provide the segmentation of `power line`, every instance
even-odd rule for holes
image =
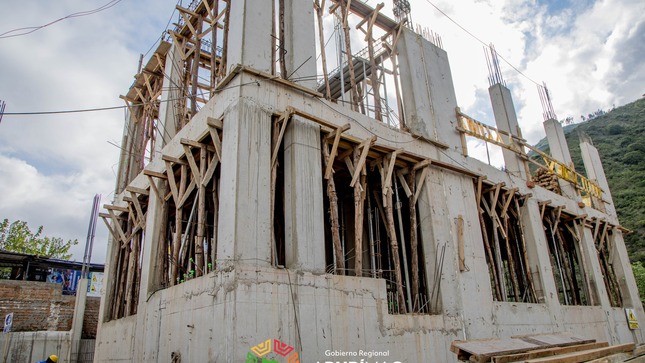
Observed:
[[[429,0],[424,0],[429,4],[445,17],[461,29],[473,38],[482,44],[486,47],[489,45],[483,41],[452,18],[433,3]],[[501,55],[498,52],[497,54],[504,62],[521,75],[531,82],[539,86],[541,85],[528,76],[507,60]]]
[[[152,102],[137,103],[130,105],[102,107],[91,108],[81,109],[65,110],[45,111],[23,112],[5,112],[4,115],[7,116],[22,116],[45,115],[64,114],[77,113],[94,112],[111,110],[122,109],[129,109],[162,102],[168,102],[181,100],[190,97],[190,96],[171,99],[163,100],[156,100]],[[251,82],[245,83],[224,88],[220,89],[219,91],[240,87],[252,84],[260,85],[258,81],[253,81]]]
[[[0,34],[0,39],[2,39],[27,35],[44,28],[64,20],[79,17],[91,15],[102,11],[111,8],[123,0],[110,0],[109,2],[99,7],[92,10],[84,11],[73,13],[61,18],[55,20],[43,25],[38,26],[18,28],[10,30]],[[17,32],[19,34],[10,34]]]

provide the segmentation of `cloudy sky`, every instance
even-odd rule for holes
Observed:
[[[434,8],[432,3],[486,44],[493,43],[499,54],[525,75],[502,62],[503,75],[511,91],[525,137],[534,143],[543,137],[542,110],[534,81],[548,85],[559,120],[571,116],[580,121],[580,115],[634,101],[645,92],[645,3],[641,0],[570,1],[473,0],[410,0],[413,12],[411,20],[440,34],[449,56],[460,108],[479,120],[492,123],[487,91],[487,71],[482,44]],[[123,105],[118,96],[126,93],[137,70],[139,56],[156,43],[173,13],[176,0],[83,0],[32,1],[0,0],[1,23],[0,34],[0,100],[7,102],[6,113],[85,109]],[[46,235],[80,240],[73,251],[77,260],[82,259],[93,195],[101,193],[103,204],[112,200],[119,150],[114,144],[120,144],[124,117],[124,110],[110,111],[21,116],[6,114],[0,123],[0,219],[25,220],[33,228],[43,224]],[[66,19],[26,35],[18,36],[12,29],[44,25],[73,13],[95,9],[107,4],[112,7],[91,15]],[[103,262],[106,254],[107,229],[99,220],[93,262]],[[385,0],[386,12],[391,11],[391,1]]]

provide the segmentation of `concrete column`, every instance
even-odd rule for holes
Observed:
[[[595,247],[592,232],[590,228],[583,228],[581,246],[583,249],[584,258],[589,262],[586,273],[591,279],[593,285],[595,285],[597,301],[596,303],[602,306],[606,313],[608,323],[606,327],[607,329],[606,333],[610,344],[617,344],[621,342],[615,329],[616,325],[611,309],[612,309],[607,290],[603,281],[604,279]]]
[[[625,245],[622,232],[615,228],[612,238],[614,247],[613,260],[612,261],[620,288],[623,300],[623,307],[630,308],[634,308],[638,320],[642,327],[645,322],[645,314],[631,266],[628,254]],[[632,331],[635,343],[643,343],[645,339],[643,335],[643,328]]]
[[[286,254],[286,264],[288,268],[302,269],[321,273],[325,271],[324,228],[323,188],[322,184],[320,126],[294,115],[287,128],[284,138],[284,199]]]
[[[220,220],[219,224],[217,253],[219,266],[226,265],[234,260],[242,264],[271,266],[271,198],[270,194],[271,176],[271,114],[252,103],[240,99],[236,103],[231,105],[224,115],[220,188]]]
[[[88,284],[89,280],[86,278],[81,278],[78,282],[72,322],[72,328],[70,332],[71,342],[67,357],[67,361],[72,362],[72,356],[76,357],[78,353],[80,341],[82,334],[87,292]]]
[[[519,127],[510,90],[506,87],[498,83],[492,86],[488,89],[493,109],[494,116],[498,130],[503,131],[509,134],[517,137],[519,133]],[[523,160],[519,158],[517,154],[509,150],[502,148],[503,155],[506,169],[508,172],[525,180],[527,179],[527,175]],[[518,150],[522,147],[517,145],[512,138],[508,137],[509,143],[516,145]],[[507,136],[503,136],[504,140],[507,140]]]
[[[521,220],[532,272],[537,294],[540,303],[548,304],[551,320],[555,331],[563,330],[562,310],[559,300],[549,253],[549,249],[539,208],[537,201],[533,198],[528,198],[522,208],[522,216]]]
[[[603,199],[608,203],[605,203],[605,213],[611,217],[612,217],[613,223],[618,224],[617,216],[612,197],[604,170],[601,159],[597,150],[594,146],[586,142],[580,143],[581,153],[586,172],[588,178],[596,181],[603,190]]]
[[[573,165],[568,146],[562,126],[557,120],[549,119],[543,123],[546,133],[547,139],[552,157],[563,164],[573,167]],[[560,187],[564,196],[576,200],[580,199],[575,187],[566,181],[559,179]]]
[[[177,105],[181,96],[178,86],[182,84],[182,73],[180,72],[183,68],[183,62],[179,50],[175,44],[172,44],[166,55],[166,60],[164,68],[164,76],[163,85],[159,109],[159,120],[157,126],[155,149],[155,155],[159,153],[164,146],[175,136],[178,128],[178,115],[179,111]]]
[[[284,47],[286,51],[285,57],[287,74],[285,76],[301,85],[311,88],[316,88],[316,77],[317,72],[315,54],[316,54],[315,43],[315,27],[312,1],[292,0],[285,0],[285,42]],[[311,78],[307,80],[298,80],[305,77]]]
[[[272,52],[272,26],[273,20],[270,14],[272,14],[272,2],[264,0],[238,0],[229,2],[229,6],[231,6],[230,15],[232,20],[229,24],[227,59],[227,65],[230,70],[235,64],[241,64],[259,70],[266,72],[270,72],[271,68]]]
[[[397,51],[399,55],[400,75],[402,94],[406,95],[403,100],[405,111],[405,122],[410,131],[431,140],[449,145],[451,149],[461,150],[461,140],[460,135],[456,128],[457,124],[456,111],[457,103],[447,53],[443,50],[429,42],[419,35],[404,27],[397,45]]]

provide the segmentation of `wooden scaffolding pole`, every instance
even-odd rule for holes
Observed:
[[[361,154],[358,146],[353,149],[353,163],[355,167],[354,171],[355,175],[360,173],[360,182],[354,184],[354,196],[355,218],[354,222],[355,234],[355,265],[354,263],[355,276],[362,277],[363,238],[364,220],[364,206],[366,181],[365,162],[360,167]],[[364,148],[368,149],[369,145],[364,146]]]
[[[407,310],[406,308],[405,297],[403,289],[402,275],[400,263],[399,250],[394,221],[392,189],[389,185],[383,185],[383,203],[385,207],[385,211],[387,223],[387,228],[389,231],[390,242],[395,276],[395,282],[397,291],[399,310],[402,314],[406,314]],[[387,158],[383,158],[383,163],[379,168],[383,179],[385,179],[386,172],[389,167],[389,163]]]
[[[372,31],[376,17],[384,6],[384,3],[378,4],[368,22],[368,28],[365,39],[367,40],[368,46],[368,53],[370,62],[370,66],[372,70],[370,77],[371,80],[374,99],[375,115],[375,119],[381,121],[383,120],[381,105],[380,89],[379,85],[377,67],[374,49],[374,40],[372,36]]]
[[[343,275],[345,270],[344,258],[341,245],[339,219],[338,214],[338,201],[333,174],[333,161],[330,157],[330,153],[327,138],[323,138],[322,143],[323,160],[325,165],[326,170],[330,170],[329,175],[325,176],[327,183],[327,195],[329,199],[330,209],[329,211],[333,245],[335,259],[336,261],[336,274]]]
[[[316,12],[317,16],[318,28],[319,39],[321,51],[321,58],[322,68],[325,85],[325,99],[331,99],[331,94],[327,67],[326,54],[324,34],[323,18],[323,11],[325,3],[325,0],[322,0],[322,4],[319,0],[315,0],[314,4],[314,8]]]
[[[349,29],[348,19],[349,13],[349,9],[347,5],[346,0],[340,0],[341,14],[341,19],[343,31],[344,31],[345,47],[349,71],[350,81],[350,85],[351,89],[350,92],[352,100],[353,110],[355,111],[359,111],[358,107],[359,101],[358,97],[356,80],[355,76],[354,67],[353,55],[351,49],[351,39]]]
[[[477,184],[476,198],[478,202],[478,212],[484,245],[489,263],[489,267],[493,275],[494,285],[493,286],[497,301],[503,301],[501,286],[502,282],[496,267],[496,260],[493,255],[489,238],[488,228],[486,226],[484,215],[485,211],[482,207],[485,197],[483,194],[483,187],[482,183],[483,179],[479,177]]]
[[[409,200],[410,226],[411,263],[412,281],[412,295],[413,303],[412,301],[413,312],[418,310],[420,308],[419,293],[419,265],[417,233],[417,221],[416,198],[414,197],[416,194],[416,170],[412,167],[407,177],[407,182],[412,196]]]
[[[522,255],[525,262],[526,275],[527,281],[529,285],[529,290],[532,297],[531,302],[537,303],[537,294],[533,278],[533,276],[525,239],[524,235],[523,224],[521,221],[522,217],[520,206],[517,198],[515,198],[514,203],[518,221],[517,226],[519,233],[519,239]]]
[[[138,302],[134,301],[135,289],[136,274],[139,256],[139,244],[141,236],[140,232],[133,235],[129,243],[131,250],[129,257],[127,273],[127,277],[125,299],[125,316],[133,315],[133,306],[136,306]]]
[[[197,230],[195,244],[195,261],[196,267],[195,272],[196,276],[202,276],[205,272],[205,258],[204,254],[205,232],[206,228],[205,224],[206,220],[206,186],[201,182],[198,183],[198,189]],[[200,150],[199,181],[203,180],[206,172],[207,156],[207,151],[205,147],[201,147]]]

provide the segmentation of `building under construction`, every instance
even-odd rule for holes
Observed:
[[[489,51],[490,91],[496,128],[473,119],[459,110],[447,56],[437,35],[410,26],[408,1],[396,1],[396,21],[382,13],[383,3],[374,8],[358,0],[195,0],[187,7],[177,6],[179,19],[141,68],[123,99],[129,111],[124,130],[115,201],[101,214],[110,230],[106,290],[102,301],[95,361],[182,362],[325,362],[329,361],[448,362],[460,358],[449,349],[455,341],[560,333],[560,339],[606,342],[610,345],[644,342],[637,324],[645,319],[616,214],[599,155],[589,141],[581,143],[584,168],[572,164],[564,134],[544,92],[546,132],[550,155],[533,148],[522,137],[509,90],[504,84],[494,50]],[[469,140],[476,139],[502,148],[505,166],[501,170],[468,156]],[[332,50],[325,43],[334,37],[337,47]]]

